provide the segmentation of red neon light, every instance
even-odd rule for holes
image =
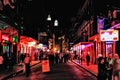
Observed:
[[[9,40],[8,36],[4,35],[2,35],[2,39],[5,40]]]

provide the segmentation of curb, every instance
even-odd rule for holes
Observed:
[[[17,71],[12,73],[1,79],[2,80],[7,80],[7,79],[20,73],[23,72],[23,69],[21,69]],[[30,66],[31,67],[32,67],[40,63],[40,62],[37,63]]]
[[[76,64],[80,67],[84,69],[90,73],[94,76],[97,77],[97,75],[89,70],[85,68],[78,63],[74,61],[71,61]]]

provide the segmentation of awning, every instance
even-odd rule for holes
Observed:
[[[33,41],[37,42],[38,41],[30,37],[24,36],[20,36],[20,42],[23,43],[33,42]]]
[[[81,42],[78,44],[83,45],[94,44],[91,42]]]
[[[99,34],[97,34],[91,37],[90,36],[88,40],[92,40],[99,39]]]

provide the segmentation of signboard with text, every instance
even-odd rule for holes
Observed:
[[[103,41],[118,41],[119,40],[118,36],[119,36],[118,30],[100,30],[100,40]]]

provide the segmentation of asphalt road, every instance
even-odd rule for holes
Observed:
[[[81,68],[72,62],[67,62],[69,63],[62,63],[53,65],[53,66],[50,72],[46,73],[44,73],[41,71],[42,67],[41,69],[41,64],[39,64],[31,68],[31,73],[29,77],[26,77],[24,73],[19,73],[21,74],[16,75],[9,79],[7,80],[97,80],[96,77],[91,74],[82,68]]]

